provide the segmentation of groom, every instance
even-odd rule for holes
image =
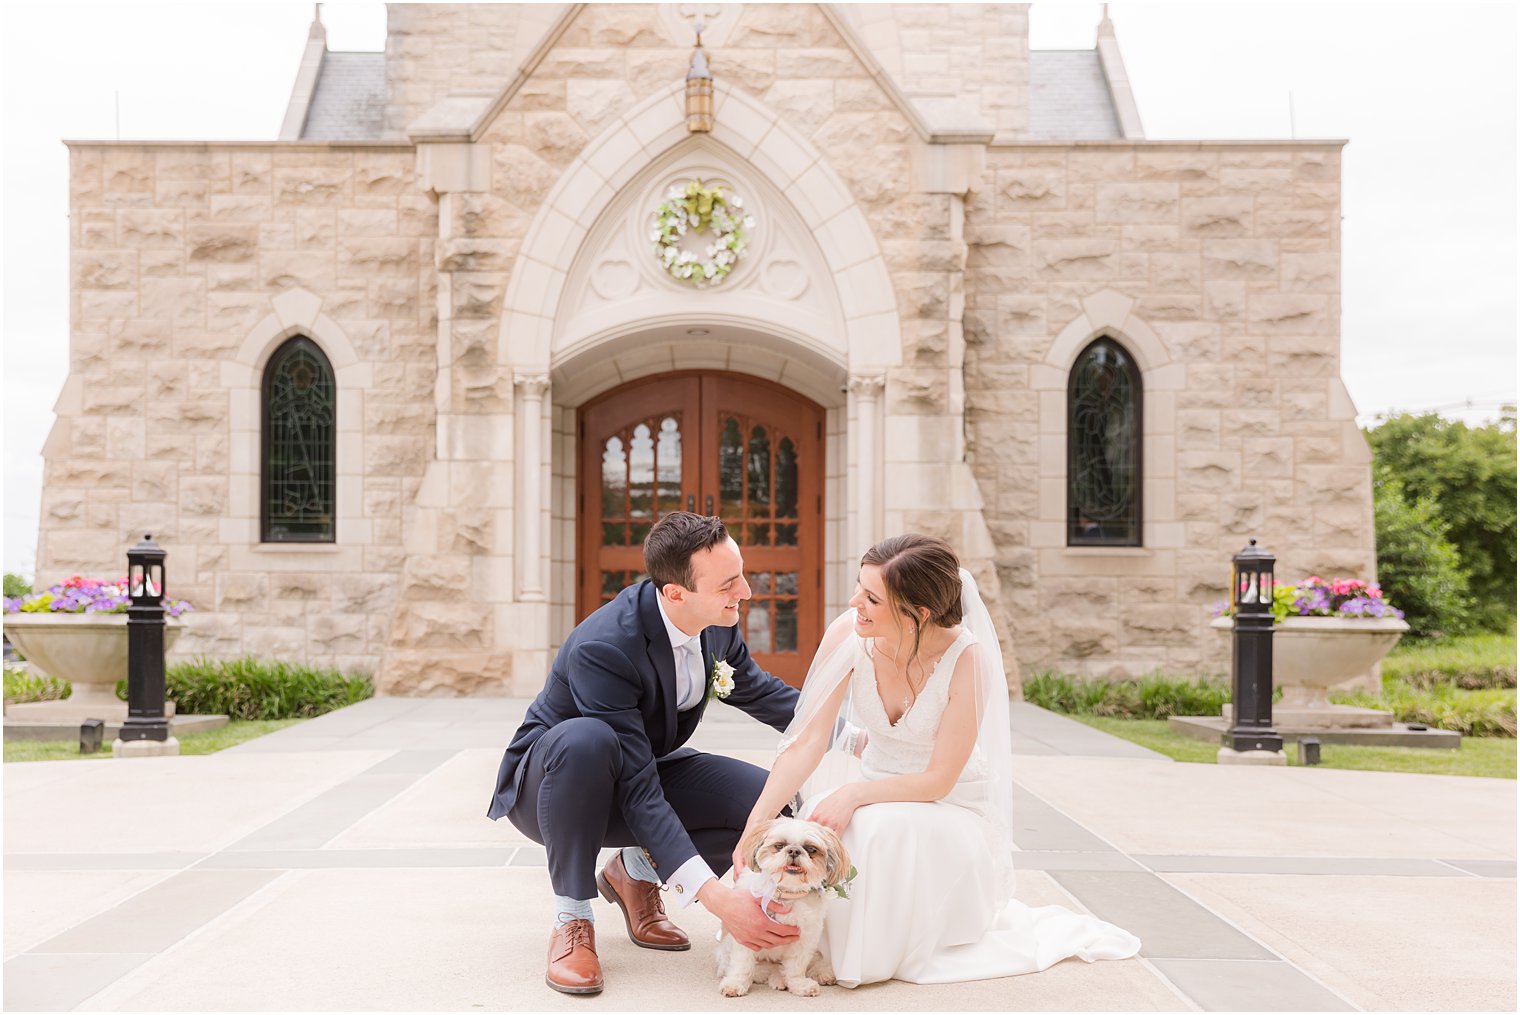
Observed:
[[[662,877],[677,907],[701,901],[739,942],[752,949],[774,947],[797,935],[796,927],[770,921],[749,892],[724,886],[714,873],[725,870],[768,772],[751,764],[683,747],[703,715],[718,661],[731,665],[733,686],[725,701],[783,732],[796,707],[797,692],[758,667],[737,630],[740,602],[751,597],[739,548],[717,518],[679,511],[660,518],[642,548],[649,579],[629,587],[582,622],[568,637],[502,760],[488,817],[506,816],[523,834],[545,845],[557,916],[549,947],[546,983],[566,994],[598,994],[604,985],[595,945],[591,901],[598,892],[619,906],[635,945],[670,951],[690,949],[688,937],[665,916],[660,894]],[[626,847],[594,874],[598,850],[609,845]]]

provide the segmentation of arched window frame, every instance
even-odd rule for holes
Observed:
[[[1083,347],[1070,368],[1067,379],[1066,406],[1067,459],[1066,464],[1065,516],[1066,544],[1071,547],[1143,547],[1144,461],[1144,385],[1138,361],[1134,353],[1114,337],[1103,333]],[[1132,408],[1133,422],[1129,442],[1131,456],[1134,462],[1134,476],[1131,484],[1132,500],[1124,517],[1129,531],[1124,535],[1084,534],[1080,531],[1075,489],[1078,473],[1078,428],[1076,424],[1076,386],[1080,372],[1091,354],[1101,347],[1110,348],[1119,354],[1134,395]]]
[[[338,409],[339,389],[337,375],[332,363],[318,342],[303,334],[296,334],[281,343],[269,357],[264,369],[260,391],[259,509],[260,517],[260,542],[267,544],[330,544],[337,542],[338,502]],[[328,521],[325,531],[313,533],[276,532],[271,514],[271,485],[274,481],[271,468],[272,434],[271,403],[276,376],[288,357],[297,350],[305,351],[317,361],[332,391],[331,416],[325,437],[324,460],[329,500],[326,513]]]

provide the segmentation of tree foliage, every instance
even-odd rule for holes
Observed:
[[[1476,603],[1473,617],[1484,629],[1506,629],[1514,622],[1516,558],[1516,437],[1512,416],[1496,424],[1474,427],[1430,413],[1392,415],[1367,433],[1379,472],[1411,508],[1426,500],[1434,509],[1429,516],[1446,527],[1445,537],[1454,547]],[[1384,549],[1379,545],[1380,577]],[[1378,533],[1380,544],[1385,537],[1380,524]]]
[[[1449,527],[1442,519],[1438,503],[1429,495],[1407,501],[1403,487],[1384,465],[1374,468],[1374,507],[1379,581],[1389,600],[1403,610],[1413,636],[1428,637],[1461,633],[1473,627],[1473,604],[1468,595],[1468,575],[1463,569],[1458,551],[1448,538]]]

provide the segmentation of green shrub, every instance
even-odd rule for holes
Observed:
[[[1146,675],[1139,680],[1115,680],[1087,679],[1042,670],[1023,683],[1026,701],[1055,712],[1135,719],[1162,719],[1174,715],[1218,715],[1222,705],[1230,700],[1229,686],[1219,680],[1175,678],[1159,673]]]
[[[260,660],[250,656],[231,660],[201,658],[169,666],[166,676],[167,694],[180,714],[225,714],[234,720],[304,718],[323,714],[371,697],[375,691],[369,674],[344,675],[338,671],[285,662]],[[119,681],[117,689],[118,697],[126,698],[126,681]]]
[[[3,577],[3,595],[7,598],[21,597],[29,594],[33,591],[31,583],[21,575],[7,571]]]
[[[40,676],[23,667],[5,666],[4,671],[4,701],[6,705],[23,703],[59,700],[69,697],[72,689],[69,683],[54,677],[45,675]]]
[[[1400,607],[1415,639],[1459,633],[1474,626],[1473,602],[1468,595],[1468,578],[1456,548],[1447,537],[1449,529],[1434,498],[1427,496],[1411,497],[1385,466],[1374,469],[1374,506],[1379,582],[1390,600]]]
[[[1460,689],[1516,688],[1516,636],[1512,634],[1483,634],[1419,642],[1401,643],[1382,663],[1382,673],[1385,686],[1392,682],[1402,682],[1417,688],[1429,688],[1446,683]]]
[[[1510,689],[1463,690],[1445,683],[1426,688],[1415,687],[1401,681],[1387,681],[1380,696],[1364,692],[1332,692],[1331,700],[1336,703],[1392,711],[1397,721],[1420,723],[1433,727],[1456,731],[1468,736],[1514,738],[1516,734],[1516,690]]]

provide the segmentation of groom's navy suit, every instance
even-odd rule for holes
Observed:
[[[718,876],[724,873],[767,772],[753,765],[683,747],[702,718],[709,696],[684,712],[677,711],[677,685],[673,653],[652,582],[647,579],[624,590],[575,628],[557,655],[542,691],[529,707],[502,760],[488,816],[494,820],[506,815],[521,832],[546,846],[551,884],[556,895],[588,900],[596,894],[594,863],[602,846],[640,845],[647,850],[663,878],[699,853]],[[799,692],[759,668],[750,656],[737,627],[714,626],[702,631],[703,670],[710,688],[717,659],[734,667],[734,689],[725,700],[766,724],[783,731],[793,716]]]

